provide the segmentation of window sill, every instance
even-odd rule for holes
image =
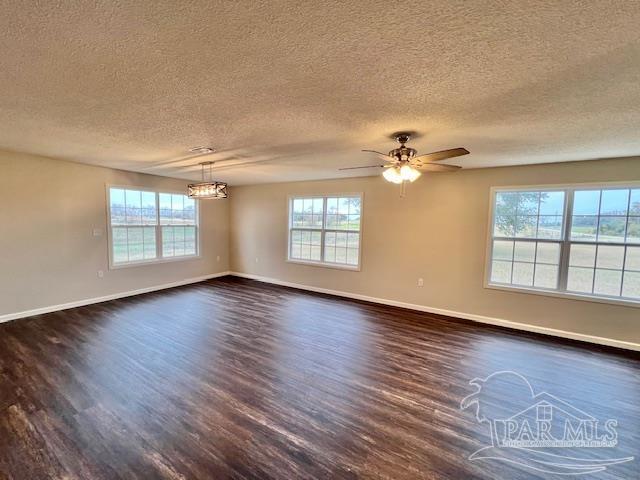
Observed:
[[[575,300],[576,300],[630,307],[640,308],[640,300],[636,301],[629,299],[625,299],[613,297],[597,296],[586,295],[577,293],[567,292],[561,292],[550,290],[546,290],[499,284],[485,283],[485,288],[510,292],[530,294]]]
[[[187,255],[185,256],[173,257],[140,261],[123,263],[121,264],[110,264],[109,270],[115,270],[134,267],[154,265],[157,264],[169,263],[182,261],[195,260],[202,258],[202,255]]]
[[[287,263],[299,264],[302,265],[320,267],[334,269],[352,271],[360,271],[360,265],[346,265],[336,264],[325,262],[319,262],[300,260],[290,259],[286,259]]]

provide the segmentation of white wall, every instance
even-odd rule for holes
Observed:
[[[228,201],[200,201],[201,258],[182,261],[109,270],[106,198],[106,184],[112,184],[185,191],[187,181],[67,162],[48,158],[0,151],[0,316],[35,309],[177,282],[228,270]],[[103,229],[102,237],[93,237],[93,228]],[[104,278],[98,278],[97,270],[104,270]]]

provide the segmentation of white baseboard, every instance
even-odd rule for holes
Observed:
[[[640,351],[640,344],[596,336],[521,323],[498,318],[438,308],[357,294],[294,283],[268,277],[231,271],[230,275],[288,287],[349,298],[425,312],[464,319],[486,324],[494,325],[519,330],[586,342],[636,351]]]
[[[63,304],[48,306],[30,310],[8,314],[0,315],[0,323],[6,322],[11,320],[63,310],[107,301],[156,291],[175,287],[199,282],[218,277],[229,275],[230,271],[226,271],[217,273],[196,277],[181,280],[169,283],[114,294],[71,302]]]

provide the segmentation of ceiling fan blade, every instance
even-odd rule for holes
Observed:
[[[351,170],[355,169],[374,168],[383,168],[386,166],[384,165],[370,165],[368,166],[349,167],[344,168],[340,168],[337,170]]]
[[[471,153],[466,149],[462,147],[435,152],[414,157],[411,161],[418,161],[424,163],[436,162],[441,161],[446,159],[460,156],[465,155]]]
[[[371,150],[362,150],[362,152],[374,153],[375,154],[381,159],[385,160],[386,161],[390,161],[391,159],[391,157],[387,154]]]
[[[427,163],[420,165],[415,165],[414,167],[419,170],[423,171],[442,172],[449,172],[458,170],[463,167],[443,164]]]

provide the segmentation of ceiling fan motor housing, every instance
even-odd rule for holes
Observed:
[[[399,144],[400,142],[400,147],[392,150],[389,152],[389,156],[393,158],[397,161],[403,163],[409,162],[417,153],[417,150],[404,146],[410,139],[410,133],[399,133],[394,136]]]
[[[389,152],[389,156],[400,162],[409,162],[416,154],[418,150],[404,146],[394,149]]]

